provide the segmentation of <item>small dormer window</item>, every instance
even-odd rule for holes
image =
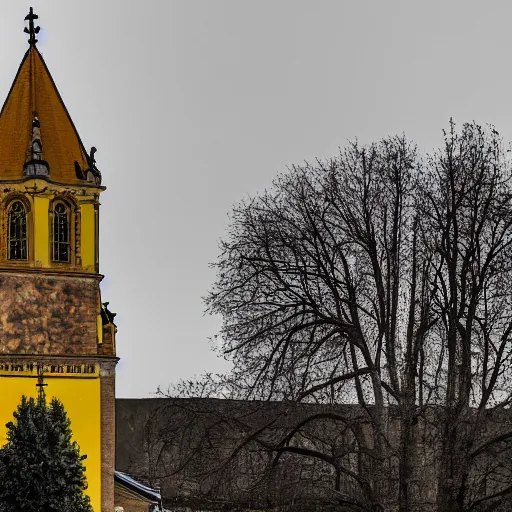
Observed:
[[[53,214],[53,260],[59,262],[70,263],[70,220],[70,211],[68,206],[61,202],[57,202],[54,207]]]
[[[34,160],[41,160],[42,158],[42,151],[41,144],[39,140],[35,140],[32,145],[32,156]]]
[[[21,201],[14,201],[9,209],[8,218],[8,259],[15,260],[27,260],[27,219],[25,207]]]
[[[32,123],[32,131],[31,142],[29,148],[28,160],[24,163],[24,176],[38,176],[49,177],[49,163],[43,160],[43,154],[40,124],[38,117],[35,116]]]

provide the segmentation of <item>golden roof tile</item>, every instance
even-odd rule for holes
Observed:
[[[39,130],[36,135],[40,137],[42,147],[42,159],[49,164],[49,177],[52,181],[65,184],[84,184],[75,173],[76,161],[83,172],[89,167],[86,151],[45,63],[35,44],[31,44],[23,59],[6,100],[0,113],[0,180],[15,180],[24,178],[24,164],[31,159],[31,145],[33,141],[33,122],[36,117],[39,122]]]

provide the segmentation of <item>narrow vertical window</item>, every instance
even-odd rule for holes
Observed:
[[[27,260],[27,220],[26,211],[23,203],[19,201],[14,201],[9,209],[8,220],[8,258],[12,260]]]
[[[62,203],[57,203],[54,208],[53,215],[53,260],[60,262],[70,262],[70,236],[69,209]]]

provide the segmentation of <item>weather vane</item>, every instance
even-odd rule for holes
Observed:
[[[38,15],[34,14],[32,6],[30,8],[29,14],[25,17],[25,21],[29,20],[29,28],[25,27],[24,32],[30,35],[29,39],[28,41],[30,45],[35,45],[37,42],[35,35],[39,33],[40,29],[40,26],[34,27],[34,20],[38,19]]]

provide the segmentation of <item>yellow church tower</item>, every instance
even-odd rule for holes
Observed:
[[[28,23],[29,45],[0,114],[0,444],[5,444],[6,426],[23,395],[36,396],[38,378],[44,378],[48,398],[55,397],[62,401],[70,419],[73,436],[84,453],[89,495],[95,512],[112,512],[114,508],[115,421],[115,317],[101,301],[99,263],[99,196],[105,189],[94,158],[95,148],[86,151],[45,63],[36,46],[39,29],[33,22],[39,17],[31,10],[25,19]]]

